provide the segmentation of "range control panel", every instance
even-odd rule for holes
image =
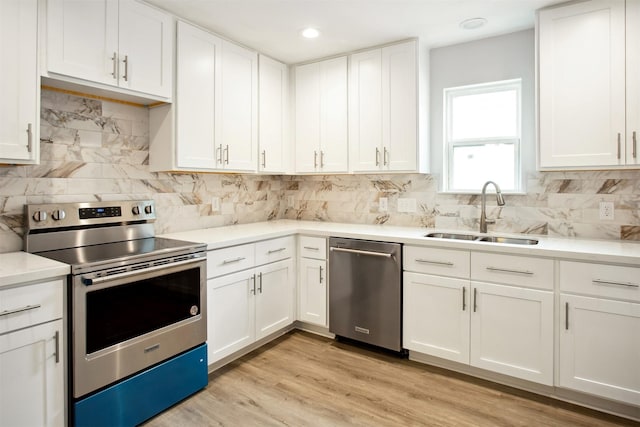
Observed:
[[[124,223],[131,222],[152,222],[156,220],[155,204],[153,200],[135,200],[131,201],[91,202],[25,205],[25,222],[28,230],[84,226],[95,224]]]

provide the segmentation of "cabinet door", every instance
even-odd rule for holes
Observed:
[[[38,161],[39,143],[39,75],[37,67],[37,12],[37,0],[1,0],[0,5],[0,56],[4,59],[0,71],[0,163],[29,163]]]
[[[300,286],[299,315],[299,320],[322,326],[328,326],[327,319],[327,298],[326,275],[326,261],[313,259],[301,258],[299,264],[299,269],[300,275],[299,282]]]
[[[166,98],[172,98],[172,49],[173,33],[172,18],[168,15],[134,0],[119,0],[119,65],[120,87]]]
[[[320,141],[320,63],[312,63],[296,67],[295,72],[295,157],[296,164],[295,168],[297,172],[315,172],[318,167],[318,160]]]
[[[417,67],[417,50],[415,41],[382,48],[382,120],[383,168],[392,171],[417,171],[418,118],[417,111],[418,106]]]
[[[48,0],[47,5],[47,70],[51,72],[114,86],[118,85],[118,0]]]
[[[465,280],[405,272],[403,286],[403,347],[408,349],[462,363],[469,364],[469,358],[469,281]]]
[[[222,41],[220,84],[215,92],[219,100],[216,104],[216,143],[222,149],[224,169],[248,171],[257,171],[257,84],[257,53],[243,48],[227,41]]]
[[[475,282],[471,282],[472,291],[471,316],[470,365],[546,385],[553,385],[553,292]]]
[[[560,364],[559,369],[560,386],[570,388],[640,406],[640,370],[637,365],[640,360],[640,304],[602,299],[574,296],[561,294]]]
[[[377,49],[369,51],[350,55],[349,96],[349,136],[350,158],[350,169],[355,172],[366,171],[379,171],[382,163],[382,49]]]
[[[288,106],[287,100],[288,94],[288,69],[285,65],[260,54],[259,59],[259,148],[259,171],[264,172],[275,172],[279,173],[286,172],[288,168],[286,158],[288,147],[286,139],[288,122],[286,118]]]
[[[0,414],[2,414],[2,424],[9,426],[64,426],[65,421],[64,410],[65,406],[64,397],[64,368],[65,360],[63,352],[65,347],[63,340],[63,326],[62,319],[0,336]]]
[[[539,155],[540,167],[582,167],[615,165],[624,164],[625,114],[625,16],[624,1],[612,0],[593,0],[545,10],[539,12]]]
[[[256,339],[260,339],[289,325],[294,321],[293,311],[294,287],[294,276],[293,261],[290,259],[266,265],[257,270],[256,299]]]
[[[239,350],[255,341],[254,327],[255,323],[255,281],[252,269],[209,280],[207,286],[207,318],[208,364],[212,363]]]
[[[626,49],[627,71],[626,75],[627,117],[627,136],[626,163],[630,165],[636,165],[640,164],[640,76],[640,24],[640,1],[626,1],[626,29],[627,33],[626,42]]]
[[[215,139],[215,102],[216,84],[215,80],[216,70],[219,65],[219,52],[221,40],[211,34],[180,21],[177,25],[176,107],[176,150],[177,166],[181,168],[204,169],[216,169],[217,158],[222,154],[216,150]]]
[[[340,57],[321,62],[320,66],[321,76],[320,135],[320,146],[319,165],[322,172],[348,172],[348,112],[347,95],[348,91],[347,82],[347,57]]]

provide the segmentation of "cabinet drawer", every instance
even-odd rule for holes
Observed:
[[[468,251],[443,249],[411,246],[404,246],[403,270],[436,275],[464,278],[469,278],[470,270],[470,252]]]
[[[486,253],[471,253],[471,280],[498,283],[552,290],[554,286],[554,260],[548,259],[510,255],[506,255]]]
[[[326,238],[305,236],[299,236],[299,254],[301,257],[325,260],[327,255],[327,242]]]
[[[291,257],[294,251],[294,236],[288,236],[281,238],[274,239],[258,242],[255,245],[255,249],[256,265],[261,265],[272,262],[286,259]]]
[[[207,254],[207,274],[208,278],[216,277],[245,269],[254,267],[255,263],[255,244],[247,244],[209,251]]]
[[[7,289],[0,291],[0,334],[42,323],[62,318],[63,308],[64,282],[61,278],[50,281]]]
[[[560,261],[560,290],[596,296],[626,299],[636,301],[640,301],[640,268],[624,266],[620,266],[567,261]]]

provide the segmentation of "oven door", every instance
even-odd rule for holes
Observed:
[[[77,275],[72,278],[73,293],[72,312],[73,395],[76,399],[206,342],[206,257],[155,267],[100,277],[90,274]]]

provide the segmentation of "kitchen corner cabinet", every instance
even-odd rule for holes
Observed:
[[[208,363],[213,363],[246,347],[254,342],[282,329],[294,322],[294,272],[293,259],[294,245],[292,237],[281,238],[211,251],[208,257],[208,274],[210,278],[207,285]]]
[[[295,67],[295,168],[297,173],[339,173],[348,171],[348,147],[347,56],[316,62]]]
[[[560,331],[559,386],[584,392],[635,405],[640,407],[640,370],[638,364],[640,355],[640,268],[565,261],[560,261]]]
[[[349,123],[350,171],[355,172],[401,171],[406,172],[417,171],[420,145],[418,139],[418,51],[416,40],[350,55],[349,102]]]
[[[320,326],[324,327],[328,327],[327,310],[328,312],[327,299],[328,288],[326,283],[327,277],[327,265],[326,256],[327,250],[325,238],[305,236],[300,236],[298,242],[298,271],[299,277],[298,281],[299,287],[298,316],[298,320]]]
[[[152,171],[232,171],[255,172],[257,168],[257,54],[253,52],[223,40],[208,32],[179,20],[177,24],[176,63],[176,90],[174,103],[150,109],[150,167]]]
[[[3,426],[65,426],[65,421],[65,357],[64,352],[65,346],[62,314],[64,285],[62,278],[44,282],[0,290],[0,396],[0,412]]]
[[[539,168],[544,169],[576,169],[622,167],[635,167],[639,166],[637,141],[640,129],[640,31],[635,24],[640,16],[638,1],[623,0],[590,0],[541,10],[538,15],[539,131]],[[626,26],[625,19],[633,25]]]
[[[259,79],[259,105],[258,109],[259,117],[259,134],[258,138],[259,150],[259,160],[258,171],[265,173],[284,173],[289,171],[289,157],[290,148],[288,144],[288,117],[289,75],[287,65],[274,60],[263,55],[259,55],[258,75]]]
[[[40,81],[37,63],[38,53],[38,0],[1,0],[0,5],[0,54],[4,61],[0,69],[0,163],[25,164],[34,164],[39,162],[39,127]]]
[[[173,17],[135,0],[47,0],[47,24],[46,69],[50,77],[55,78],[59,75],[77,79],[76,83],[90,86],[94,83],[149,95],[164,100],[170,100],[172,96],[173,36]]]
[[[553,260],[517,256],[404,246],[404,321],[403,344],[407,349],[515,377],[547,385],[553,385]]]

